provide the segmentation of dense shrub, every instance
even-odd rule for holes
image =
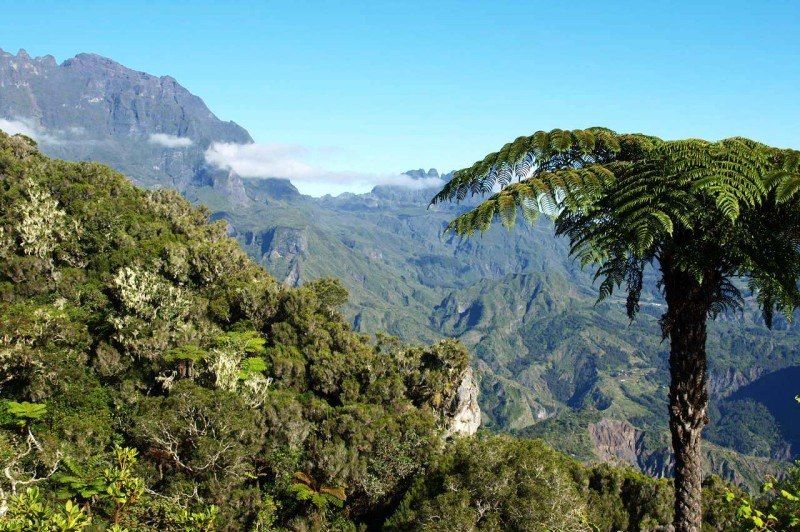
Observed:
[[[600,530],[650,530],[672,522],[673,501],[672,484],[663,479],[654,480],[630,468],[614,467],[607,464],[602,464],[589,469],[588,474],[590,521]]]
[[[173,191],[142,191],[106,167],[91,163],[70,163],[44,158],[27,138],[0,136],[0,391],[9,404],[32,404],[37,416],[18,418],[1,407],[0,449],[13,479],[2,479],[2,504],[43,505],[53,516],[67,512],[60,502],[70,499],[91,505],[94,523],[135,519],[139,526],[159,527],[212,518],[216,526],[237,528],[259,522],[303,527],[381,514],[423,468],[438,445],[444,407],[468,361],[464,349],[449,341],[425,349],[383,344],[353,332],[337,310],[347,299],[338,282],[324,279],[297,289],[283,289],[228,238],[223,223],[208,223],[208,212],[195,208]],[[102,510],[98,495],[77,489],[111,465],[117,444],[138,450],[137,475],[148,489],[125,509],[126,519]],[[315,504],[300,487],[329,491],[332,504]]]
[[[460,439],[449,449],[438,457],[425,477],[418,478],[406,496],[397,512],[386,524],[389,530],[561,530],[568,531],[589,530],[586,503],[579,487],[580,469],[576,463],[537,440],[522,440],[509,437]]]

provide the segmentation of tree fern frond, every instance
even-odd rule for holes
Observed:
[[[800,189],[800,174],[796,175],[792,174],[784,174],[778,177],[777,182],[777,186],[775,187],[776,199],[779,203],[785,203],[794,197]]]
[[[506,228],[516,223],[518,209],[531,224],[543,213],[554,217],[556,234],[570,238],[570,254],[583,264],[599,264],[600,299],[610,296],[624,281],[628,295],[626,306],[630,317],[638,311],[639,283],[643,265],[669,255],[671,267],[700,285],[714,288],[707,292],[709,315],[741,307],[741,296],[728,279],[732,276],[747,276],[757,283],[758,300],[770,325],[775,310],[791,314],[800,304],[800,291],[795,282],[800,276],[800,151],[772,148],[748,139],[736,137],[714,142],[697,139],[666,141],[640,134],[618,134],[603,128],[540,131],[518,139],[457,174],[431,202],[463,198],[468,194],[484,194],[502,188],[474,209],[454,219],[447,229],[463,234],[486,230],[498,217]]]
[[[502,192],[497,196],[497,212],[498,212],[504,227],[509,228],[513,227],[515,223],[518,203],[517,198],[512,193]]]
[[[525,170],[525,174],[548,171],[577,166],[603,159],[605,154],[619,152],[619,144],[613,132],[599,128],[577,131],[555,130],[549,132],[539,131],[528,137],[520,137],[507,144],[497,152],[490,154],[470,167],[456,172],[453,177],[431,201],[432,204],[455,199],[460,202],[469,194],[488,194],[497,183],[503,186],[509,184],[508,173],[516,174],[515,168],[519,165]]]

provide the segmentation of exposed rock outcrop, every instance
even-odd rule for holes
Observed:
[[[301,283],[301,275],[299,262],[298,260],[294,260],[286,276],[283,281],[284,286],[291,287],[298,287]]]
[[[641,435],[633,426],[626,422],[604,418],[598,422],[589,425],[589,432],[595,453],[601,461],[610,461],[621,460],[632,465],[638,465],[638,454],[637,450],[641,445]]]
[[[590,437],[593,444],[595,453],[600,460],[615,462],[620,461],[633,466],[652,476],[663,477],[671,475],[674,462],[672,454],[667,448],[649,449],[646,444],[644,432],[625,421],[603,418],[599,422],[590,424],[588,428]]]
[[[476,433],[481,423],[481,415],[480,408],[478,404],[478,397],[479,389],[472,368],[469,367],[463,372],[460,384],[453,399],[450,410],[451,414],[447,417],[447,425],[446,436],[459,435],[465,435],[470,436]]]
[[[747,385],[757,379],[765,373],[764,368],[756,367],[750,367],[743,371],[729,367],[726,371],[712,372],[709,379],[709,393],[711,397],[723,398],[735,392],[740,388]]]
[[[674,457],[667,443],[655,446],[651,442],[649,447],[645,439],[644,432],[625,421],[604,418],[596,423],[589,424],[588,429],[595,455],[602,461],[627,463],[654,477],[672,477],[674,466]],[[704,469],[706,473],[713,473],[734,484],[752,489],[758,488],[758,483],[768,475],[776,475],[781,473],[781,464],[762,457],[740,455],[705,441],[703,445]]]

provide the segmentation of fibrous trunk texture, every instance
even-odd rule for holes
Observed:
[[[707,412],[708,394],[707,390],[706,329],[708,307],[703,288],[692,279],[680,274],[665,275],[665,288],[668,310],[665,332],[670,336],[670,357],[669,361],[671,380],[669,396],[670,429],[675,460],[675,505],[674,526],[676,532],[700,532],[702,521],[701,488],[702,476],[701,430],[708,421]]]

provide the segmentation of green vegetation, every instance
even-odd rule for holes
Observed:
[[[106,167],[91,163],[71,164],[42,157],[27,138],[1,136],[0,141],[0,378],[2,389],[0,448],[4,473],[0,482],[2,505],[12,529],[36,526],[55,528],[68,519],[76,529],[87,518],[97,525],[136,529],[193,528],[281,525],[296,527],[377,519],[423,467],[440,440],[440,427],[467,361],[466,351],[447,340],[429,347],[408,347],[386,339],[377,342],[353,332],[337,310],[347,295],[334,281],[318,281],[297,289],[283,289],[226,237],[223,223],[207,224],[207,215],[170,191],[143,192]]]
[[[107,167],[89,163],[67,163],[42,157],[28,138],[0,136],[0,530],[273,530],[452,529],[455,522],[481,529],[635,530],[667,524],[672,506],[668,481],[656,481],[628,469],[585,466],[538,441],[500,437],[442,439],[456,389],[469,360],[465,349],[451,340],[428,346],[408,346],[387,335],[373,338],[353,332],[338,310],[347,294],[336,281],[319,280],[295,289],[281,287],[226,237],[223,223],[208,224],[206,214],[170,191],[140,191]],[[719,495],[717,517],[733,505]]]
[[[487,194],[498,185],[502,190],[452,221],[447,229],[463,235],[486,230],[498,217],[507,228],[514,225],[519,211],[531,223],[542,213],[555,217],[555,233],[570,238],[571,253],[584,265],[596,264],[600,301],[612,295],[615,289],[625,286],[627,315],[632,321],[640,309],[646,267],[658,268],[658,285],[667,304],[660,321],[662,336],[670,339],[669,423],[675,457],[675,528],[678,532],[699,530],[702,522],[701,496],[702,464],[700,433],[708,418],[707,321],[727,311],[743,309],[744,302],[737,279],[745,277],[763,313],[764,323],[771,328],[776,309],[790,319],[800,303],[800,248],[797,192],[800,188],[800,151],[774,148],[747,139],[731,138],[714,143],[698,140],[667,141],[639,134],[619,135],[607,129],[597,128],[586,130],[541,132],[517,139],[468,168],[457,172],[432,201],[461,200],[468,194]]]
[[[754,501],[750,497],[735,491],[726,491],[726,502],[738,505],[737,511],[732,521],[739,529],[760,532],[785,531],[795,531],[800,530],[800,462],[796,462],[787,475],[778,480],[773,479],[766,482],[763,486],[761,496]],[[794,399],[800,404],[800,395]]]
[[[748,496],[731,491],[726,492],[726,501],[736,506],[736,512],[733,521],[737,529],[755,532],[790,531],[800,530],[800,462],[790,470],[786,477],[780,480],[766,482],[763,487],[763,493],[754,501]]]
[[[265,192],[281,182],[245,181],[244,186],[254,204],[244,207],[209,189],[203,197],[248,253],[281,280],[297,270],[303,283],[329,275],[339,278],[351,294],[342,310],[357,330],[370,333],[384,330],[407,341],[430,342],[445,337],[457,337],[471,352],[481,388],[480,400],[486,426],[498,430],[522,430],[550,418],[570,417],[573,412],[602,408],[603,415],[630,422],[669,453],[669,430],[667,422],[668,344],[660,342],[659,318],[664,308],[653,271],[646,271],[639,318],[632,325],[625,314],[624,299],[616,295],[597,305],[591,273],[568,258],[568,240],[554,237],[552,221],[543,217],[533,226],[507,232],[498,223],[478,238],[462,239],[452,235],[438,236],[447,222],[473,204],[438,204],[426,211],[429,192],[378,187],[374,193],[319,199]],[[751,463],[748,456],[712,461],[714,473],[757,490],[766,472],[762,458],[771,460],[770,469],[788,457],[787,448],[800,449],[800,436],[788,430],[800,422],[797,413],[781,418],[778,401],[766,405],[782,430],[756,447],[723,433],[735,431],[734,408],[724,408],[732,391],[756,379],[781,376],[784,388],[796,381],[782,370],[800,364],[800,329],[797,322],[787,323],[778,315],[772,332],[764,324],[755,299],[745,293],[744,312],[726,314],[709,325],[708,353],[711,385],[711,424],[703,435],[709,440],[742,453],[759,447],[758,467],[753,472],[739,467]],[[569,439],[588,437],[588,427],[573,425],[584,433],[547,436],[552,446],[572,452],[561,444]],[[761,388],[750,395],[753,403],[765,404]],[[762,419],[746,419],[746,426],[756,427]],[[716,424],[726,425],[723,430],[712,430]]]
[[[475,240],[440,234],[449,221],[476,203],[426,205],[433,190],[381,186],[368,193],[319,198],[303,197],[287,179],[245,179],[203,163],[209,143],[250,143],[249,133],[235,124],[218,120],[200,99],[178,85],[165,94],[159,77],[137,72],[97,55],[81,54],[61,66],[19,55],[0,54],[0,71],[18,81],[0,86],[0,103],[6,118],[37,117],[43,128],[58,132],[59,142],[46,142],[41,148],[49,155],[70,160],[96,160],[110,165],[147,188],[176,188],[192,202],[209,205],[212,220],[226,220],[228,234],[236,238],[250,256],[271,272],[279,282],[302,283],[325,277],[337,277],[351,294],[342,311],[357,331],[374,334],[381,330],[410,342],[431,343],[447,337],[458,338],[474,356],[472,364],[480,383],[485,426],[500,430],[521,431],[543,421],[595,409],[608,418],[628,421],[668,453],[669,435],[665,416],[668,376],[666,345],[657,341],[663,302],[654,272],[646,271],[641,298],[642,316],[630,327],[619,297],[593,307],[596,292],[590,272],[580,270],[569,257],[568,241],[555,237],[550,219],[511,234],[496,226]],[[741,453],[757,453],[760,460],[784,461],[795,457],[800,444],[800,415],[783,412],[780,401],[767,400],[778,375],[787,386],[798,379],[783,371],[800,365],[800,327],[776,317],[774,334],[766,329],[754,298],[745,297],[744,313],[730,313],[709,326],[710,411],[712,422],[704,437]],[[749,462],[749,455],[712,461],[714,471],[730,481],[758,486],[764,471],[754,476],[739,467]],[[195,141],[176,153],[150,141],[150,135],[172,129],[180,123],[181,134]],[[571,427],[584,434],[546,434],[553,445],[589,437],[587,425]],[[99,97],[86,113],[81,87],[97,87]],[[435,171],[412,170],[407,175],[425,183],[440,175]],[[728,395],[756,380],[763,383],[741,398]],[[753,431],[774,427],[766,439]],[[189,368],[203,360],[188,358],[184,365]],[[130,136],[131,126],[141,134]]]

